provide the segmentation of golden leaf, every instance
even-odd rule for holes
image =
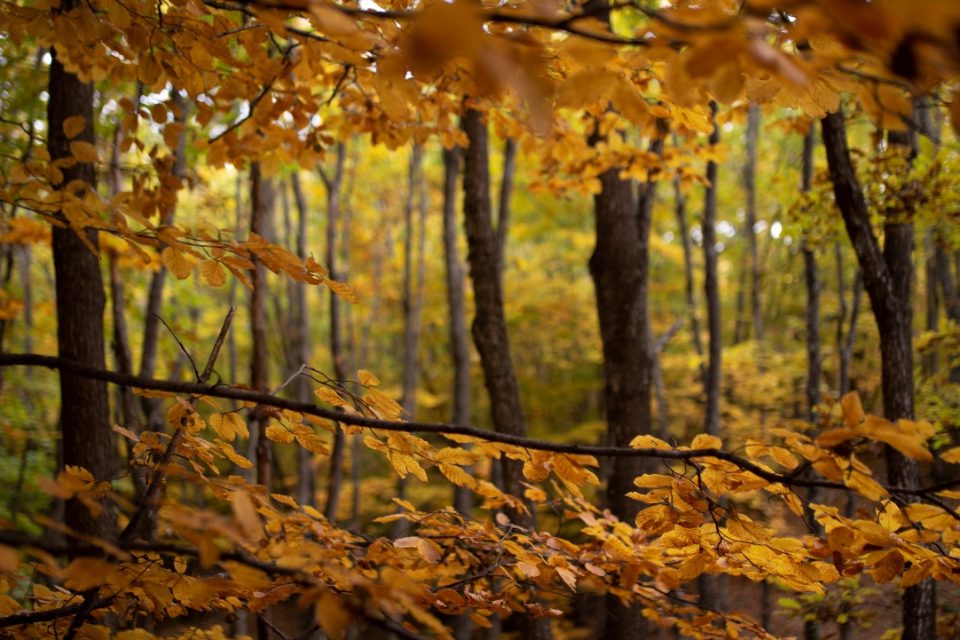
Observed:
[[[245,537],[250,541],[258,541],[263,538],[264,534],[263,526],[254,504],[252,500],[248,494],[242,491],[234,491],[230,496],[231,507]]]
[[[98,154],[95,146],[89,142],[81,141],[74,141],[69,144],[71,154],[81,163],[95,163],[98,159]]]
[[[694,437],[690,445],[691,449],[720,449],[722,446],[722,440],[718,437],[707,434],[699,434]]]
[[[76,116],[70,116],[63,121],[63,131],[67,138],[70,139],[74,138],[82,132],[86,126],[86,121],[84,117],[78,115]]]
[[[184,253],[172,247],[166,247],[162,253],[162,259],[165,266],[179,279],[185,279],[191,275],[193,265]]]
[[[865,415],[859,396],[856,392],[849,392],[842,397],[841,404],[845,422],[849,428],[854,429],[858,427],[863,420]]]
[[[224,285],[226,280],[226,274],[221,264],[217,260],[205,260],[200,263],[199,270],[202,277],[210,286],[216,287],[220,287]]]
[[[316,609],[317,622],[326,636],[335,639],[343,638],[351,620],[351,616],[349,612],[344,606],[339,596],[330,591],[323,591]]]
[[[369,371],[364,369],[360,369],[357,373],[358,379],[361,384],[365,386],[377,386],[380,384],[380,380],[372,373]]]
[[[476,480],[459,466],[443,463],[438,466],[442,474],[455,485],[465,487],[472,488],[476,486]]]
[[[270,425],[264,432],[268,439],[274,442],[285,444],[290,444],[294,442],[294,434],[284,427],[277,425]]]

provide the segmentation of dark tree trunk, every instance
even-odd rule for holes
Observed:
[[[627,448],[634,437],[654,430],[651,403],[652,346],[648,312],[648,247],[654,197],[654,182],[648,182],[640,186],[638,197],[634,196],[633,182],[619,178],[620,168],[612,168],[600,176],[601,190],[594,198],[596,242],[589,266],[595,289],[604,363],[604,392],[609,445]],[[627,493],[634,490],[633,480],[650,469],[640,458],[615,458],[608,481],[606,496],[607,505],[618,518],[631,524],[639,511],[640,503],[627,497]],[[636,638],[646,633],[646,626],[640,606],[624,606],[617,596],[606,597],[605,636],[611,638]],[[655,153],[662,151],[662,139],[657,138],[650,146]]]
[[[504,143],[503,160],[503,166],[496,228],[498,252],[498,262],[501,279],[505,267],[504,256],[507,233],[509,227],[510,211],[510,204],[513,188],[514,177],[516,165],[517,142],[513,139],[508,137]]]
[[[880,333],[881,366],[884,414],[888,420],[912,419],[914,415],[913,364],[911,327],[912,319],[911,294],[913,229],[912,223],[893,218],[885,222],[885,243],[882,249],[871,227],[869,213],[848,149],[843,111],[827,115],[822,121],[823,138],[836,200],[859,262],[864,283]],[[902,602],[903,636],[905,640],[932,640],[936,634],[936,599],[934,582],[928,580],[905,590]],[[915,488],[920,485],[918,464],[888,447],[886,452],[889,483],[897,486]],[[890,135],[892,145],[914,146],[908,135]]]
[[[98,241],[96,231],[54,227],[52,231],[52,248],[56,285],[58,353],[60,357],[101,369],[105,368],[103,312],[105,307],[105,295],[99,261],[87,242],[96,247]],[[62,465],[84,467],[99,481],[111,480],[113,474],[113,438],[109,423],[109,410],[106,383],[60,372]],[[52,50],[49,76],[47,114],[48,150],[51,160],[71,156],[69,141],[63,131],[63,123],[68,117],[79,116],[85,118],[85,128],[73,139],[94,144],[93,87],[65,70],[57,56],[56,50]],[[96,518],[76,499],[66,502],[65,525],[82,534],[98,537],[108,537],[114,526],[108,509]],[[92,164],[78,163],[71,167],[64,167],[61,186],[80,180],[84,191],[96,190],[96,174]],[[68,12],[77,6],[76,0],[63,0],[61,11]],[[78,235],[86,235],[86,244]]]
[[[717,162],[711,160],[707,162],[706,178],[709,183],[705,190],[705,199],[702,222],[705,280],[704,288],[707,307],[707,317],[709,340],[709,355],[705,383],[706,405],[705,409],[704,432],[713,435],[718,435],[720,430],[719,409],[721,373],[722,331],[718,274],[718,258],[716,246],[717,187],[718,171]],[[718,144],[720,139],[719,128],[715,123],[717,107],[715,103],[710,103],[714,127],[708,141],[711,146]]]
[[[489,394],[494,427],[497,432],[525,436],[526,428],[518,387],[510,355],[503,301],[502,283],[499,273],[499,242],[493,225],[490,192],[489,151],[487,126],[482,113],[469,108],[463,115],[461,125],[470,143],[464,154],[464,214],[468,248],[468,264],[474,293],[475,313],[472,329],[475,344],[481,360],[486,388]],[[522,466],[518,461],[503,460],[504,491],[515,496],[522,496]],[[522,633],[527,640],[547,640],[552,636],[548,619],[524,618]],[[513,511],[512,519],[522,526],[533,525],[532,518]]]
[[[252,290],[249,304],[251,340],[250,383],[251,388],[261,391],[268,391],[268,371],[265,302],[268,293],[267,289],[266,268],[257,260],[252,279]],[[254,162],[251,166],[251,187],[250,196],[251,208],[250,233],[264,236],[274,204],[274,191],[272,183],[261,175],[259,163]],[[272,448],[265,433],[269,420],[265,413],[255,410],[252,416],[251,435],[256,438],[255,459],[256,482],[270,489],[272,464],[271,459]]]
[[[469,339],[466,324],[466,310],[464,290],[464,271],[457,244],[458,231],[456,213],[457,182],[463,151],[458,147],[443,150],[444,177],[443,196],[443,233],[448,309],[449,346],[453,363],[452,418],[453,424],[469,424],[471,409],[471,385]],[[472,507],[472,493],[466,487],[456,487],[454,491],[454,505],[460,514],[470,514]]]
[[[238,352],[236,338],[236,331],[230,331],[227,337],[229,383],[234,384],[238,382]],[[239,239],[241,234],[243,218],[242,209],[243,177],[239,170],[236,175],[235,194],[235,223],[234,238]],[[236,304],[236,299],[238,283],[236,278],[231,278],[228,293],[228,307],[233,308]]]
[[[326,260],[330,278],[335,280],[339,278],[337,267],[337,235],[345,161],[345,145],[341,142],[337,147],[332,176],[321,173],[326,189],[327,200]],[[345,443],[345,434],[337,423],[330,459],[327,498],[324,514],[329,520],[335,521],[342,492],[342,483]],[[333,362],[334,378],[341,382],[347,379],[348,374],[343,345],[339,298],[331,290],[330,295],[330,349]]]

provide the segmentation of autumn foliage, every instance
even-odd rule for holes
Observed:
[[[849,603],[869,593],[890,604],[902,590],[908,604],[942,583],[941,602],[913,626],[905,604],[903,638],[959,633],[954,586],[960,582],[960,497],[957,395],[956,205],[960,5],[934,0],[755,2],[370,2],[187,0],[20,0],[0,3],[0,188],[3,291],[0,295],[0,426],[6,511],[0,511],[0,638],[455,637],[632,637],[608,622],[617,610],[635,613],[645,633],[671,629],[685,637],[771,637],[860,619]],[[736,133],[750,127],[793,158],[803,137],[810,146],[802,187],[798,169],[761,169],[762,233],[771,219],[797,245],[770,243],[721,264],[725,287],[749,260],[770,265],[759,295],[787,300],[757,307],[751,338],[742,299],[722,369],[726,387],[710,390],[694,295],[693,261],[684,208],[728,179],[722,172],[739,161]],[[597,330],[603,231],[581,221],[607,205],[635,222],[643,313],[632,307],[619,318],[641,354],[646,416],[623,418],[631,438],[604,435],[619,385],[609,335]],[[486,377],[479,409],[454,419],[446,341],[458,339],[428,243],[440,244],[426,211],[455,206],[458,175],[463,175],[476,370]],[[837,360],[857,360],[856,383],[819,380],[823,364],[802,398],[803,316],[798,279],[785,279],[799,248],[809,258],[837,254]],[[102,300],[108,282],[111,309],[86,313],[113,365],[69,356],[69,347],[88,347],[86,334],[62,335],[70,320],[63,288],[93,286]],[[55,403],[74,379],[104,398],[101,424],[70,425],[74,407]],[[88,428],[111,442],[89,465],[54,445],[57,421],[63,433]],[[58,78],[92,89],[86,117],[37,88]],[[707,598],[711,583],[763,591],[761,609]],[[911,253],[915,245],[927,261],[923,302],[935,309],[921,333]],[[492,204],[487,131],[504,144],[499,207]],[[624,460],[638,462],[627,496],[603,495]],[[874,315],[855,353],[856,317],[864,290]],[[307,223],[310,205],[325,211],[327,255]],[[891,383],[893,333],[900,327],[902,373],[910,382]],[[771,624],[772,585],[797,621]],[[83,279],[64,265],[66,252],[104,277]],[[721,210],[740,207],[733,178],[719,195]],[[719,431],[702,421],[708,397],[722,410]],[[605,609],[606,624],[574,615],[583,606]],[[829,149],[814,159],[812,132],[821,126]],[[505,265],[507,231],[525,247]],[[852,317],[843,286],[857,264]],[[593,241],[590,268],[599,294],[581,291]],[[763,317],[784,328],[766,341],[759,331]],[[679,229],[660,220],[666,203],[677,210]],[[438,189],[441,149],[450,191]],[[403,311],[403,329],[380,308]],[[910,402],[890,404],[897,384]],[[807,272],[815,295],[829,288]]]

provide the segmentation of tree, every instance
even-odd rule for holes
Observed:
[[[750,596],[712,611],[729,585],[747,591],[768,583],[786,591],[783,608],[850,629],[863,618],[849,606],[853,577],[883,624],[896,586],[906,591],[905,636],[952,633],[953,618],[931,598],[933,580],[949,592],[958,577],[956,385],[929,375],[913,397],[913,352],[955,357],[953,328],[911,336],[911,303],[950,306],[952,222],[958,170],[950,131],[938,152],[913,146],[909,131],[950,113],[958,130],[954,33],[960,9],[943,2],[732,5],[724,0],[646,5],[593,3],[561,9],[453,1],[370,6],[92,0],[82,5],[0,4],[0,330],[0,339],[39,353],[0,354],[0,483],[11,497],[0,505],[0,628],[18,637],[159,636],[223,637],[222,620],[253,614],[258,637],[445,637],[484,627],[539,638],[556,630],[582,635],[600,627],[591,603],[606,602],[606,635],[628,637],[660,626],[681,636],[799,634],[800,621],[769,616]],[[877,322],[854,341],[844,294],[812,262],[814,239],[835,238],[834,210],[845,222]],[[737,304],[730,282],[740,246],[751,247],[753,337],[765,339],[762,364],[745,347],[722,350],[721,312]],[[944,249],[932,248],[930,301],[911,289],[911,228],[934,230]],[[271,188],[297,175],[298,239],[270,233]],[[839,315],[837,390],[818,383],[816,320]],[[416,190],[420,215],[443,198],[445,259],[411,250],[440,242],[440,221],[403,236],[394,229]],[[464,316],[473,308],[473,333],[487,392],[472,401],[493,428],[470,424]],[[823,120],[830,176],[791,156],[810,120]],[[693,241],[703,245],[709,353],[705,372],[694,308]],[[751,197],[783,215],[751,206],[745,229],[730,214],[744,201],[733,170],[744,133],[749,143]],[[472,298],[456,277],[456,171],[461,169]],[[349,525],[338,522],[346,437],[353,437],[354,501]],[[110,270],[115,368],[105,366],[101,257]],[[59,469],[46,459],[58,396],[71,464]],[[491,200],[491,136],[504,144],[498,212]],[[703,224],[687,229],[683,195],[705,189]],[[654,188],[661,180],[675,183],[676,220],[661,216]],[[250,323],[231,331],[238,288],[250,289]],[[33,270],[22,285],[10,275],[21,247],[29,248]],[[423,153],[416,187],[402,188],[413,148]],[[326,461],[331,480],[317,488],[309,474],[316,455]],[[841,101],[871,125],[845,132]],[[326,204],[326,228],[312,230],[303,213]],[[672,342],[678,315],[691,319],[692,340]],[[913,98],[933,92],[935,114],[914,114]],[[363,328],[354,353],[345,304]],[[759,246],[764,248],[764,308],[760,314]],[[241,185],[249,184],[250,218],[241,217]],[[763,153],[756,153],[760,108],[765,114]],[[660,420],[654,429],[650,384],[655,383]],[[269,383],[278,361],[293,376]],[[348,139],[351,193],[342,185]],[[336,247],[350,238],[351,270]],[[240,359],[251,361],[249,380],[235,371]],[[402,500],[389,491],[398,478],[407,484]],[[883,247],[870,217],[884,221]],[[50,91],[31,91],[48,72]],[[139,393],[146,420],[130,409]]]

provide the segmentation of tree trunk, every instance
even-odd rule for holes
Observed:
[[[341,191],[345,161],[345,145],[340,142],[337,146],[333,175],[329,176],[321,172],[327,194],[326,265],[331,279],[337,280],[339,276],[337,269],[337,234],[340,211]],[[337,423],[330,458],[327,498],[324,514],[329,520],[335,521],[342,492],[342,484],[345,438],[342,428]],[[334,378],[341,382],[347,379],[348,374],[343,346],[340,317],[340,300],[331,290],[330,295],[330,351],[333,362]]]
[[[596,244],[589,265],[595,288],[604,362],[606,414],[610,446],[627,447],[635,436],[652,431],[651,387],[653,351],[648,309],[649,236],[654,198],[654,182],[648,182],[640,187],[638,197],[634,198],[632,182],[619,178],[619,168],[614,168],[601,175],[601,191],[594,197]],[[632,524],[641,504],[625,495],[634,489],[633,480],[649,470],[649,465],[640,458],[616,458],[608,481],[606,497],[607,505],[622,521]],[[647,633],[640,605],[624,606],[618,597],[610,595],[606,599],[605,634],[611,638],[634,638]],[[651,150],[658,155],[662,149],[662,138],[652,141]]]
[[[105,306],[105,295],[98,257],[79,236],[85,234],[87,243],[98,245],[97,231],[54,227],[52,231],[52,249],[55,275],[58,351],[60,357],[99,369],[105,368],[103,315]],[[113,474],[113,437],[110,428],[106,383],[60,372],[62,465],[84,467],[99,481],[111,480]],[[73,140],[94,143],[93,87],[65,70],[53,48],[50,63],[47,111],[47,146],[51,161],[70,156],[69,141],[63,131],[63,123],[68,117],[79,116],[85,119],[85,127]],[[96,518],[75,498],[66,503],[65,524],[82,535],[107,538],[114,529],[109,509]],[[74,181],[83,182],[83,191],[95,191],[96,175],[92,163],[78,163],[62,169],[63,177],[60,188]],[[76,0],[63,0],[60,11],[68,12],[77,6]],[[71,189],[77,196],[79,189]]]
[[[257,260],[252,279],[252,290],[249,304],[251,340],[250,385],[253,390],[268,391],[268,371],[265,302],[268,293],[265,267]],[[262,177],[259,163],[253,162],[250,169],[251,181],[250,201],[251,205],[250,233],[264,236],[274,204],[274,189],[270,180]],[[251,435],[256,438],[255,459],[256,482],[266,487],[269,492],[271,486],[271,455],[272,449],[265,433],[269,420],[264,412],[256,410],[252,414]]]
[[[722,331],[718,276],[716,239],[717,189],[718,170],[717,163],[711,159],[707,164],[706,178],[709,183],[705,190],[705,200],[702,223],[705,278],[705,296],[707,304],[707,317],[709,340],[709,357],[705,381],[706,405],[705,409],[704,430],[707,434],[718,435],[720,430],[719,409],[721,373]],[[716,103],[711,103],[711,111],[714,127],[708,143],[712,146],[718,145],[720,139],[719,128],[715,123],[717,108]]]
[[[806,390],[807,402],[807,420],[813,423],[817,422],[816,406],[820,403],[820,375],[821,371],[819,305],[820,282],[817,257],[807,238],[803,238],[802,247],[805,269],[805,285],[807,297],[806,318],[807,376]],[[811,188],[813,169],[814,133],[812,128],[803,138],[803,149],[801,191],[806,194]],[[819,624],[817,620],[804,620],[804,640],[819,640]],[[811,510],[807,509],[806,516],[808,527],[819,534],[819,528]],[[812,486],[807,493],[807,503],[812,504],[818,501],[818,489]]]
[[[307,285],[297,281],[293,286],[291,301],[293,309],[293,316],[297,366],[308,364],[312,353],[309,316],[307,300]],[[307,238],[309,230],[309,212],[298,173],[294,172],[291,176],[291,185],[298,216],[297,221],[296,254],[303,261],[308,257],[307,246]],[[315,501],[315,474],[313,466],[314,455],[304,447],[298,447],[298,464],[297,499],[300,504],[313,505]],[[312,396],[309,377],[300,375],[295,383],[295,391],[298,402],[310,402]]]
[[[144,319],[143,338],[140,363],[140,375],[144,377],[153,377],[156,371],[159,337],[161,325],[160,318],[163,301],[163,293],[167,277],[167,270],[162,261],[157,271],[152,276],[148,293]],[[162,430],[162,404],[157,398],[144,397],[140,399],[146,428],[150,430]],[[186,166],[186,129],[185,125],[178,138],[177,146],[174,150],[174,164],[171,174],[182,181],[185,176]],[[187,103],[178,90],[173,89],[171,99],[175,109],[175,120],[182,125],[186,124]],[[161,211],[160,220],[161,225],[169,225],[173,223],[176,209],[174,205],[165,211]],[[138,86],[137,105],[139,105],[142,86]]]
[[[675,207],[678,229],[678,233],[680,237],[684,256],[685,300],[692,341],[697,354],[702,359],[699,366],[701,379],[705,385],[706,375],[706,369],[702,360],[704,351],[700,333],[700,324],[696,308],[695,291],[695,282],[693,266],[693,254],[689,230],[686,217],[686,200],[682,191],[680,179],[676,177],[674,181]]]
[[[512,138],[507,138],[504,143],[503,160],[503,166],[496,229],[498,253],[498,267],[501,278],[505,267],[504,258],[505,247],[510,215],[510,202],[512,194],[516,164],[517,142]]]
[[[458,175],[463,151],[458,147],[443,150],[444,177],[443,198],[443,233],[448,309],[449,346],[453,364],[452,415],[451,419],[454,424],[469,424],[471,408],[471,386],[469,340],[466,324],[464,285],[464,271],[457,244],[456,201]],[[466,487],[454,487],[454,505],[459,513],[467,515],[472,511],[472,493]]]
[[[869,211],[849,154],[843,112],[826,115],[822,122],[823,136],[835,197],[860,265],[864,283],[880,333],[881,366],[884,414],[888,420],[912,419],[914,414],[911,287],[912,267],[911,256],[913,237],[912,223],[889,218],[885,224],[885,244],[882,250],[870,224]],[[927,580],[905,590],[902,602],[903,640],[932,640],[936,634],[936,600],[934,582]],[[919,466],[889,447],[886,451],[889,483],[893,485],[910,488],[920,487]],[[914,146],[908,135],[891,134],[890,141],[893,145]]]
[[[746,219],[745,230],[748,241],[750,256],[750,270],[751,276],[750,299],[754,340],[760,343],[764,340],[761,298],[762,277],[757,235],[755,229],[757,218],[756,189],[756,173],[757,153],[760,118],[760,111],[758,105],[750,105],[748,113],[748,122],[746,144],[747,161],[744,170],[744,182],[746,197]],[[758,356],[762,358],[762,351]]]
[[[425,277],[424,251],[426,202],[424,196],[422,167],[423,149],[419,144],[414,144],[411,151],[408,175],[408,189],[404,212],[404,247],[402,297],[404,324],[402,367],[402,392],[400,403],[407,419],[414,419],[416,415],[419,374],[419,344],[421,329],[421,314],[423,285]],[[409,523],[400,518],[394,525],[393,534],[396,539],[408,535]],[[405,500],[406,480],[400,477],[397,481],[397,496]],[[414,211],[419,194],[420,213],[419,221],[414,221]],[[418,271],[414,283],[414,269]]]
[[[486,388],[489,394],[494,427],[497,432],[525,436],[526,429],[519,391],[510,355],[503,301],[502,284],[498,272],[498,241],[492,220],[487,126],[481,113],[474,109],[467,109],[462,118],[461,125],[469,141],[464,157],[464,214],[468,248],[468,262],[476,309],[472,329],[475,344],[481,360]],[[504,460],[503,465],[504,490],[514,496],[522,495],[522,466],[518,461]],[[551,637],[549,620],[524,618],[523,634],[527,640],[545,640]],[[521,526],[531,525],[533,520],[518,511],[510,515]]]

